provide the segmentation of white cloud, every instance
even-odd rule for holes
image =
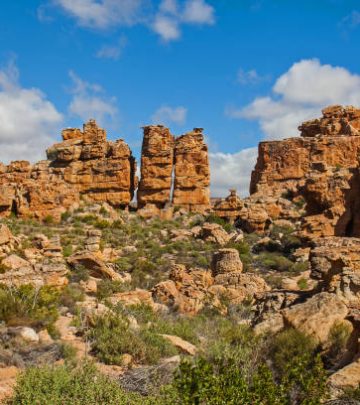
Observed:
[[[241,68],[238,70],[237,77],[237,82],[242,85],[252,84],[252,85],[256,84],[269,80],[270,76],[263,76],[258,73],[255,69],[252,69],[247,71]]]
[[[178,39],[181,35],[181,34],[177,20],[172,17],[167,16],[162,14],[158,14],[155,18],[153,25],[153,31],[159,34],[164,41],[169,41]]]
[[[244,197],[249,194],[250,178],[251,172],[255,166],[257,155],[257,147],[245,149],[233,154],[216,152],[218,153],[210,153],[211,181],[211,195],[214,197],[226,197],[229,193],[229,189],[233,188],[237,189],[239,195]]]
[[[168,106],[162,106],[155,112],[151,118],[154,124],[162,124],[168,126],[172,124],[182,125],[186,122],[187,110],[186,108],[181,106],[172,108]]]
[[[73,82],[73,87],[71,90],[73,97],[69,106],[69,114],[80,117],[83,121],[87,121],[90,118],[94,118],[102,125],[113,126],[117,121],[119,112],[116,103],[116,97],[107,97],[101,85],[88,83],[77,76],[74,72],[70,71],[69,74]]]
[[[153,0],[50,0],[77,21],[78,25],[85,27],[99,29],[108,29],[112,27],[129,26],[136,24],[143,24],[147,26],[161,37],[165,41],[171,41],[180,38],[181,34],[180,26],[184,24],[201,25],[210,25],[215,23],[215,11],[213,7],[204,0],[161,0],[157,8]],[[105,49],[102,54],[117,55],[115,49]],[[40,7],[38,14],[40,19],[42,19],[43,14]]]
[[[272,95],[264,97],[258,97],[249,105],[241,109],[227,108],[226,115],[235,118],[244,118],[258,121],[266,139],[279,139],[298,135],[297,128],[299,124],[305,120],[319,116],[320,110],[328,105],[335,104],[360,104],[360,76],[352,73],[341,67],[336,67],[326,64],[322,64],[315,58],[310,60],[303,60],[294,64],[289,70],[277,79],[272,89]]]
[[[210,25],[215,23],[215,12],[214,8],[203,0],[186,0],[185,3],[180,4],[177,0],[162,0],[157,13],[151,26],[154,31],[161,36],[164,41],[169,41],[178,39],[181,35],[181,31],[180,28],[182,24]]]
[[[144,2],[143,0],[52,0],[66,12],[76,19],[79,25],[86,27],[101,29],[106,29],[114,26],[127,25],[131,25],[137,23],[141,18]]]
[[[121,56],[124,49],[126,47],[127,41],[126,37],[121,36],[116,44],[112,45],[104,45],[100,48],[96,54],[97,58],[105,58],[109,59],[118,60]]]
[[[19,71],[14,63],[10,62],[6,68],[0,71],[0,161],[7,163],[12,160],[17,160],[22,159],[34,161],[45,157],[44,154],[45,149],[52,144],[54,140],[52,137],[57,135],[62,120],[62,116],[57,110],[53,104],[47,100],[46,95],[40,90],[36,88],[22,88],[19,82]]]
[[[212,24],[215,22],[214,9],[211,5],[207,4],[204,0],[186,0],[185,6],[182,18],[185,22],[196,24]]]

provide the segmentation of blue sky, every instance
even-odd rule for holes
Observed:
[[[234,186],[244,195],[248,187],[249,175],[256,158],[256,145],[262,139],[279,139],[297,135],[297,126],[302,120],[318,116],[322,107],[335,103],[360,105],[360,75],[359,58],[360,36],[360,5],[358,1],[347,0],[162,0],[3,0],[0,18],[0,159],[5,162],[19,158],[40,159],[45,148],[60,139],[60,128],[70,126],[81,126],[85,118],[94,117],[106,128],[111,139],[124,138],[138,157],[141,144],[141,125],[159,121],[170,126],[174,134],[181,134],[194,127],[204,127],[210,147],[213,195],[225,195],[228,188]]]

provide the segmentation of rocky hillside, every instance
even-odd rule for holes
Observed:
[[[2,175],[17,198],[36,183],[41,189],[58,184],[58,191],[70,200],[76,188],[76,204],[61,205],[61,215],[50,215],[47,208],[60,203],[43,194],[38,197],[47,201],[46,215],[31,219],[18,205],[4,209],[7,214],[0,223],[0,399],[7,404],[312,404],[355,404],[360,402],[360,240],[358,236],[357,184],[360,110],[337,106],[324,109],[323,117],[303,124],[301,137],[260,144],[258,161],[253,173],[250,197],[242,200],[232,191],[226,199],[217,201],[211,209],[208,205],[209,172],[206,146],[200,129],[175,139],[165,127],[145,127],[138,200],[139,210],[128,211],[112,205],[111,197],[129,199],[135,183],[131,153],[123,142],[106,143],[103,132],[91,122],[82,131],[68,130],[63,133],[64,142],[49,149],[46,176],[35,179],[36,167],[17,162],[5,168]],[[123,165],[125,172],[99,172],[95,167],[107,167],[112,161],[117,168]],[[126,182],[128,189],[126,196],[120,190]],[[90,186],[90,178],[97,180]]]

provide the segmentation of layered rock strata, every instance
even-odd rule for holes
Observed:
[[[122,139],[112,142],[106,141],[106,131],[98,127],[94,119],[84,125],[82,132],[78,129],[67,129],[62,132],[63,142],[54,145],[47,150],[47,155],[52,171],[78,192],[92,202],[105,202],[117,207],[126,207],[132,200],[135,188],[135,178],[136,164],[129,147]]]
[[[305,208],[305,214],[302,227],[304,234],[312,237],[323,236],[360,236],[359,200],[357,196],[360,190],[359,156],[360,152],[360,110],[353,107],[332,106],[323,110],[321,118],[303,123],[299,128],[301,132],[301,137],[287,139],[279,141],[269,141],[260,143],[258,160],[252,175],[250,189],[253,198],[257,196],[264,196],[278,199],[282,197],[292,200],[302,198]]]
[[[84,125],[83,130],[70,128],[62,132],[63,142],[54,145],[47,150],[48,160],[41,161],[33,165],[26,161],[19,161],[13,162],[6,166],[0,164],[0,216],[7,216],[12,213],[21,216],[33,216],[39,218],[50,216],[57,218],[70,207],[79,202],[81,196],[92,202],[106,202],[117,207],[126,207],[132,199],[136,183],[135,175],[136,167],[135,161],[127,144],[122,140],[107,142],[105,130],[99,128],[93,119]]]
[[[208,148],[204,141],[204,137],[201,128],[195,128],[193,131],[179,137],[175,140],[175,173],[173,205],[183,207],[193,211],[204,211],[210,207],[210,173],[208,155]]]
[[[138,206],[144,213],[151,212],[168,207],[171,202],[173,206],[181,207],[191,211],[203,212],[210,207],[210,172],[207,146],[204,141],[202,129],[196,128],[192,131],[177,138],[173,137],[168,128],[160,125],[144,127],[144,133],[141,162],[141,178],[138,193]]]
[[[144,134],[142,147],[141,166],[141,178],[137,195],[139,208],[143,208],[146,204],[152,204],[157,208],[164,208],[171,200],[171,193],[174,153],[174,138],[171,134],[168,128],[161,125],[149,126],[144,127]]]

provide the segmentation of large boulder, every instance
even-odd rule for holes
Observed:
[[[340,298],[333,294],[323,292],[315,295],[303,303],[292,306],[283,310],[282,313],[286,325],[290,326],[314,338],[320,343],[324,343],[328,340],[329,334],[333,326],[342,322],[343,322],[348,314],[348,309],[347,307]]]

